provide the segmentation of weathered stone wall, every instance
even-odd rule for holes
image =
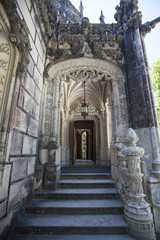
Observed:
[[[30,0],[23,1],[17,0],[17,11],[20,19],[24,20],[29,30],[28,34],[31,47],[31,50],[28,56],[29,64],[25,66],[24,71],[19,71],[19,67],[17,70],[15,84],[12,101],[12,106],[10,116],[10,122],[8,130],[7,152],[5,161],[8,162],[8,166],[5,170],[2,177],[3,187],[8,190],[7,195],[1,194],[0,205],[0,235],[3,237],[8,231],[9,226],[14,226],[14,222],[27,200],[31,196],[33,188],[33,179],[35,168],[37,148],[38,125],[39,119],[41,95],[43,80],[43,75],[46,52],[46,45],[44,39],[44,33],[42,34],[39,21],[35,12],[35,9]],[[10,238],[11,234],[9,234],[6,239]],[[22,56],[20,51],[20,62]]]

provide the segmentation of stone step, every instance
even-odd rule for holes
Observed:
[[[76,159],[74,162],[74,166],[76,167],[77,166],[81,166],[79,167],[83,166],[87,167],[88,166],[94,166],[94,162],[91,160],[90,160]]]
[[[35,199],[37,200],[32,200],[32,202],[26,206],[26,213],[29,214],[65,214],[70,215],[75,214],[79,215],[90,214],[122,214],[123,212],[123,205],[120,200],[113,200],[115,199],[109,200],[107,199],[105,200],[100,199],[98,200],[57,200],[39,199]]]
[[[122,215],[79,215],[77,218],[77,215],[48,215],[50,214],[42,215],[38,214],[31,215],[33,214],[28,214],[23,217],[17,225],[16,230],[16,234],[19,235],[23,234],[24,235],[74,235],[74,234],[78,235],[95,234],[99,235],[108,234],[126,234],[128,229],[128,225],[124,220]]]
[[[109,167],[95,166],[85,167],[87,166],[77,167],[74,166],[70,167],[62,167],[61,170],[62,175],[64,173],[80,173],[80,174],[84,173],[82,174],[86,173],[90,174],[93,173],[91,174],[96,173],[111,173],[111,168]]]
[[[38,235],[30,236],[17,236],[12,240],[134,240],[133,238],[126,234],[123,234],[119,235],[64,235],[66,236],[61,235],[47,236],[48,235],[42,236]]]
[[[111,173],[62,173],[61,176],[61,180],[74,179],[78,179],[76,180],[80,179],[78,180],[84,179],[88,180],[89,179],[110,179],[111,177]]]
[[[110,188],[115,187],[115,184],[113,180],[109,179],[97,179],[85,180],[87,179],[79,180],[74,180],[74,182],[71,178],[71,180],[60,180],[58,183],[58,188]]]
[[[86,188],[78,188],[80,189],[74,188],[58,188],[60,189],[52,190],[41,190],[34,193],[34,198],[39,199],[119,199],[119,195],[116,189],[114,188]]]

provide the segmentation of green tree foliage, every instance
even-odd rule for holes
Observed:
[[[160,59],[157,59],[153,64],[151,67],[150,72],[153,85],[154,94],[155,98],[156,107],[157,109],[157,113],[159,125],[160,127]]]
[[[82,152],[85,153],[86,153],[87,149],[86,143],[87,141],[87,132],[85,132],[87,131],[83,132],[82,137],[82,142],[83,140],[82,145]]]

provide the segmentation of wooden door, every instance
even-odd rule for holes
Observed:
[[[89,121],[85,120],[86,121],[74,121],[74,129],[76,134],[75,135],[75,139],[74,137],[75,145],[74,143],[75,149],[75,159],[82,159],[82,135],[85,130],[87,133],[87,159],[92,160],[95,162],[95,150],[94,131],[94,123],[93,121]],[[94,147],[93,145],[94,143]]]

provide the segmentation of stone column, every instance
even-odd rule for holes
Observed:
[[[105,113],[105,109],[101,108],[100,123],[100,155],[101,165],[104,166],[109,166],[110,163],[108,163],[107,158],[107,133],[106,122]]]
[[[107,138],[107,158],[110,163],[111,159],[111,140],[112,126],[111,121],[112,123],[111,118],[111,108],[110,93],[111,89],[110,84],[110,82],[107,82],[107,100],[105,106],[106,118],[106,122]]]
[[[125,146],[125,145],[121,143],[117,143],[116,145],[115,143],[116,152],[117,152],[116,156],[117,162],[117,178],[118,182],[117,184],[118,190],[121,195],[122,199],[125,199],[125,191],[126,183],[125,178],[126,180],[126,174],[128,170],[126,166],[127,164],[126,165],[126,160],[125,156],[122,152]]]
[[[142,181],[143,174],[141,173],[140,162],[140,158],[144,153],[144,149],[136,146],[136,142],[138,141],[138,138],[134,130],[130,128],[128,131],[124,140],[127,145],[122,151],[122,152],[126,157],[128,169],[128,171],[126,175],[126,181],[127,185],[125,191],[125,208],[124,210],[125,218],[129,225],[129,234],[137,239],[142,240],[154,240],[155,238],[154,226],[153,221],[153,217],[151,211],[150,205],[145,201],[144,197]]]
[[[139,52],[138,56],[140,64],[141,69],[143,74],[143,79],[144,89],[148,105],[148,117],[150,124],[151,127],[148,128],[149,135],[150,135],[153,158],[152,161],[152,168],[151,175],[148,182],[149,184],[149,198],[152,204],[152,208],[153,212],[155,226],[156,232],[160,232],[160,220],[159,222],[160,214],[160,150],[159,152],[160,146],[160,137],[158,129],[157,116],[156,118],[155,107],[153,97],[152,86],[150,78],[148,69],[148,65],[146,59],[145,45],[141,36],[138,28],[136,24],[135,23],[135,28],[136,44],[137,52]],[[144,80],[144,76],[146,77],[145,82]]]
[[[119,95],[117,84],[117,82],[116,81],[112,81],[113,100],[113,104],[114,118],[114,126],[115,130],[114,131],[116,136],[115,137],[119,136],[121,135],[120,122],[120,110]]]
[[[40,124],[39,122],[40,135],[41,139],[40,140],[40,144],[38,144],[43,146],[41,148],[40,146],[39,153],[39,160],[42,165],[47,163],[48,161],[48,150],[45,145],[46,143],[44,139],[43,138],[45,133],[44,132],[45,114],[46,103],[47,87],[47,82],[50,81],[49,77],[47,76],[49,75],[45,76],[44,76],[42,92],[42,99],[40,107]]]
[[[58,105],[59,89],[59,82],[56,78],[55,80],[54,87],[53,100],[53,104],[52,119],[51,134],[53,139],[50,140],[56,141],[57,129],[58,112]]]

